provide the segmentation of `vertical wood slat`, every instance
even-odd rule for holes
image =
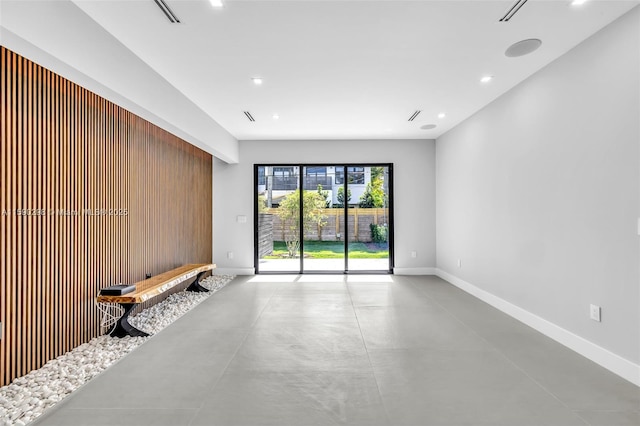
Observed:
[[[100,288],[110,284],[133,282],[143,279],[146,273],[156,274],[185,263],[207,263],[212,261],[211,191],[212,159],[210,155],[123,109],[0,46],[1,67],[0,88],[0,186],[0,319],[2,326],[0,345],[0,387],[99,334],[99,315],[92,302]],[[43,209],[43,214],[17,215],[16,209]],[[110,215],[108,209],[127,209],[127,216]],[[106,214],[88,215],[86,209],[106,209]]]
[[[7,160],[8,156],[8,145],[3,142],[8,139],[7,129],[9,121],[8,115],[7,96],[6,89],[9,85],[7,73],[3,72],[0,76],[0,108],[0,139],[2,142],[0,145],[0,181],[4,182],[8,182],[8,176],[7,172],[9,165]],[[8,255],[7,250],[8,239],[7,234],[7,220],[0,220],[0,235],[5,236],[0,242],[0,259],[6,259]],[[5,284],[0,287],[0,318],[7,318],[6,310],[7,290]],[[0,267],[0,282],[7,283],[7,262],[1,262]],[[4,205],[7,201],[7,195],[8,188],[4,185],[0,185],[0,207]],[[1,370],[0,378],[3,377],[6,369],[5,353],[0,350],[0,369]],[[6,69],[6,51],[0,51],[0,70]],[[4,322],[0,332],[4,335]]]

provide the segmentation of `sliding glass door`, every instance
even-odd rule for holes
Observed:
[[[389,205],[389,185],[390,175],[388,166],[372,166],[368,167],[352,167],[347,170],[348,182],[352,182],[350,192],[357,195],[358,205],[348,209],[348,221],[350,231],[348,237],[348,271],[361,271],[380,270],[389,266],[389,232],[390,228]]]
[[[298,165],[255,165],[255,245],[256,273],[302,273],[391,272],[393,267],[392,185],[392,168],[390,164],[338,165],[315,164]]]
[[[299,236],[300,214],[299,167],[295,166],[259,166],[257,170],[256,216],[256,251],[259,264],[255,267],[263,272],[299,272],[301,267],[301,260],[299,256],[300,241]]]
[[[333,166],[303,166],[303,183],[305,191],[305,204],[302,209],[305,223],[303,246],[303,272],[345,272],[345,246],[342,229],[340,224],[344,211],[344,206],[337,201],[344,189],[344,183],[339,183],[336,177],[336,171],[340,172],[345,166],[331,165]]]

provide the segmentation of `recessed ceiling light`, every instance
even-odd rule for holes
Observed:
[[[261,85],[263,83],[263,79],[259,77],[256,77],[252,78],[253,83],[256,85]]]
[[[585,0],[573,0],[571,3],[572,6],[578,6],[583,4],[587,1]]]
[[[222,0],[209,0],[211,5],[212,6],[218,8],[223,7],[223,3]]]
[[[278,114],[273,114],[272,118],[275,120],[278,120],[280,118]]]
[[[435,124],[427,124],[422,126],[421,125],[420,129],[427,130],[433,129],[437,127]]]
[[[446,115],[443,111],[442,113],[439,113],[438,116],[439,119],[442,119],[446,117]]]
[[[493,78],[493,76],[489,75],[485,76],[484,76],[479,80],[483,83],[487,83],[490,82]]]
[[[526,55],[538,49],[542,44],[541,40],[537,39],[526,39],[515,43],[508,47],[505,52],[505,56],[510,57],[517,57]]]

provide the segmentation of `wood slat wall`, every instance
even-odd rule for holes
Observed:
[[[212,159],[210,155],[127,111],[1,46],[1,66],[0,233],[0,319],[2,326],[0,345],[0,387],[99,334],[99,318],[93,300],[101,287],[118,283],[131,283],[187,263],[212,263]],[[18,209],[32,209],[25,215]]]

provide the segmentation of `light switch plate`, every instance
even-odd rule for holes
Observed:
[[[247,221],[247,217],[244,215],[238,215],[237,218],[237,223],[246,223]]]
[[[595,321],[600,322],[601,320],[601,307],[596,305],[591,304],[590,307],[590,318]]]

